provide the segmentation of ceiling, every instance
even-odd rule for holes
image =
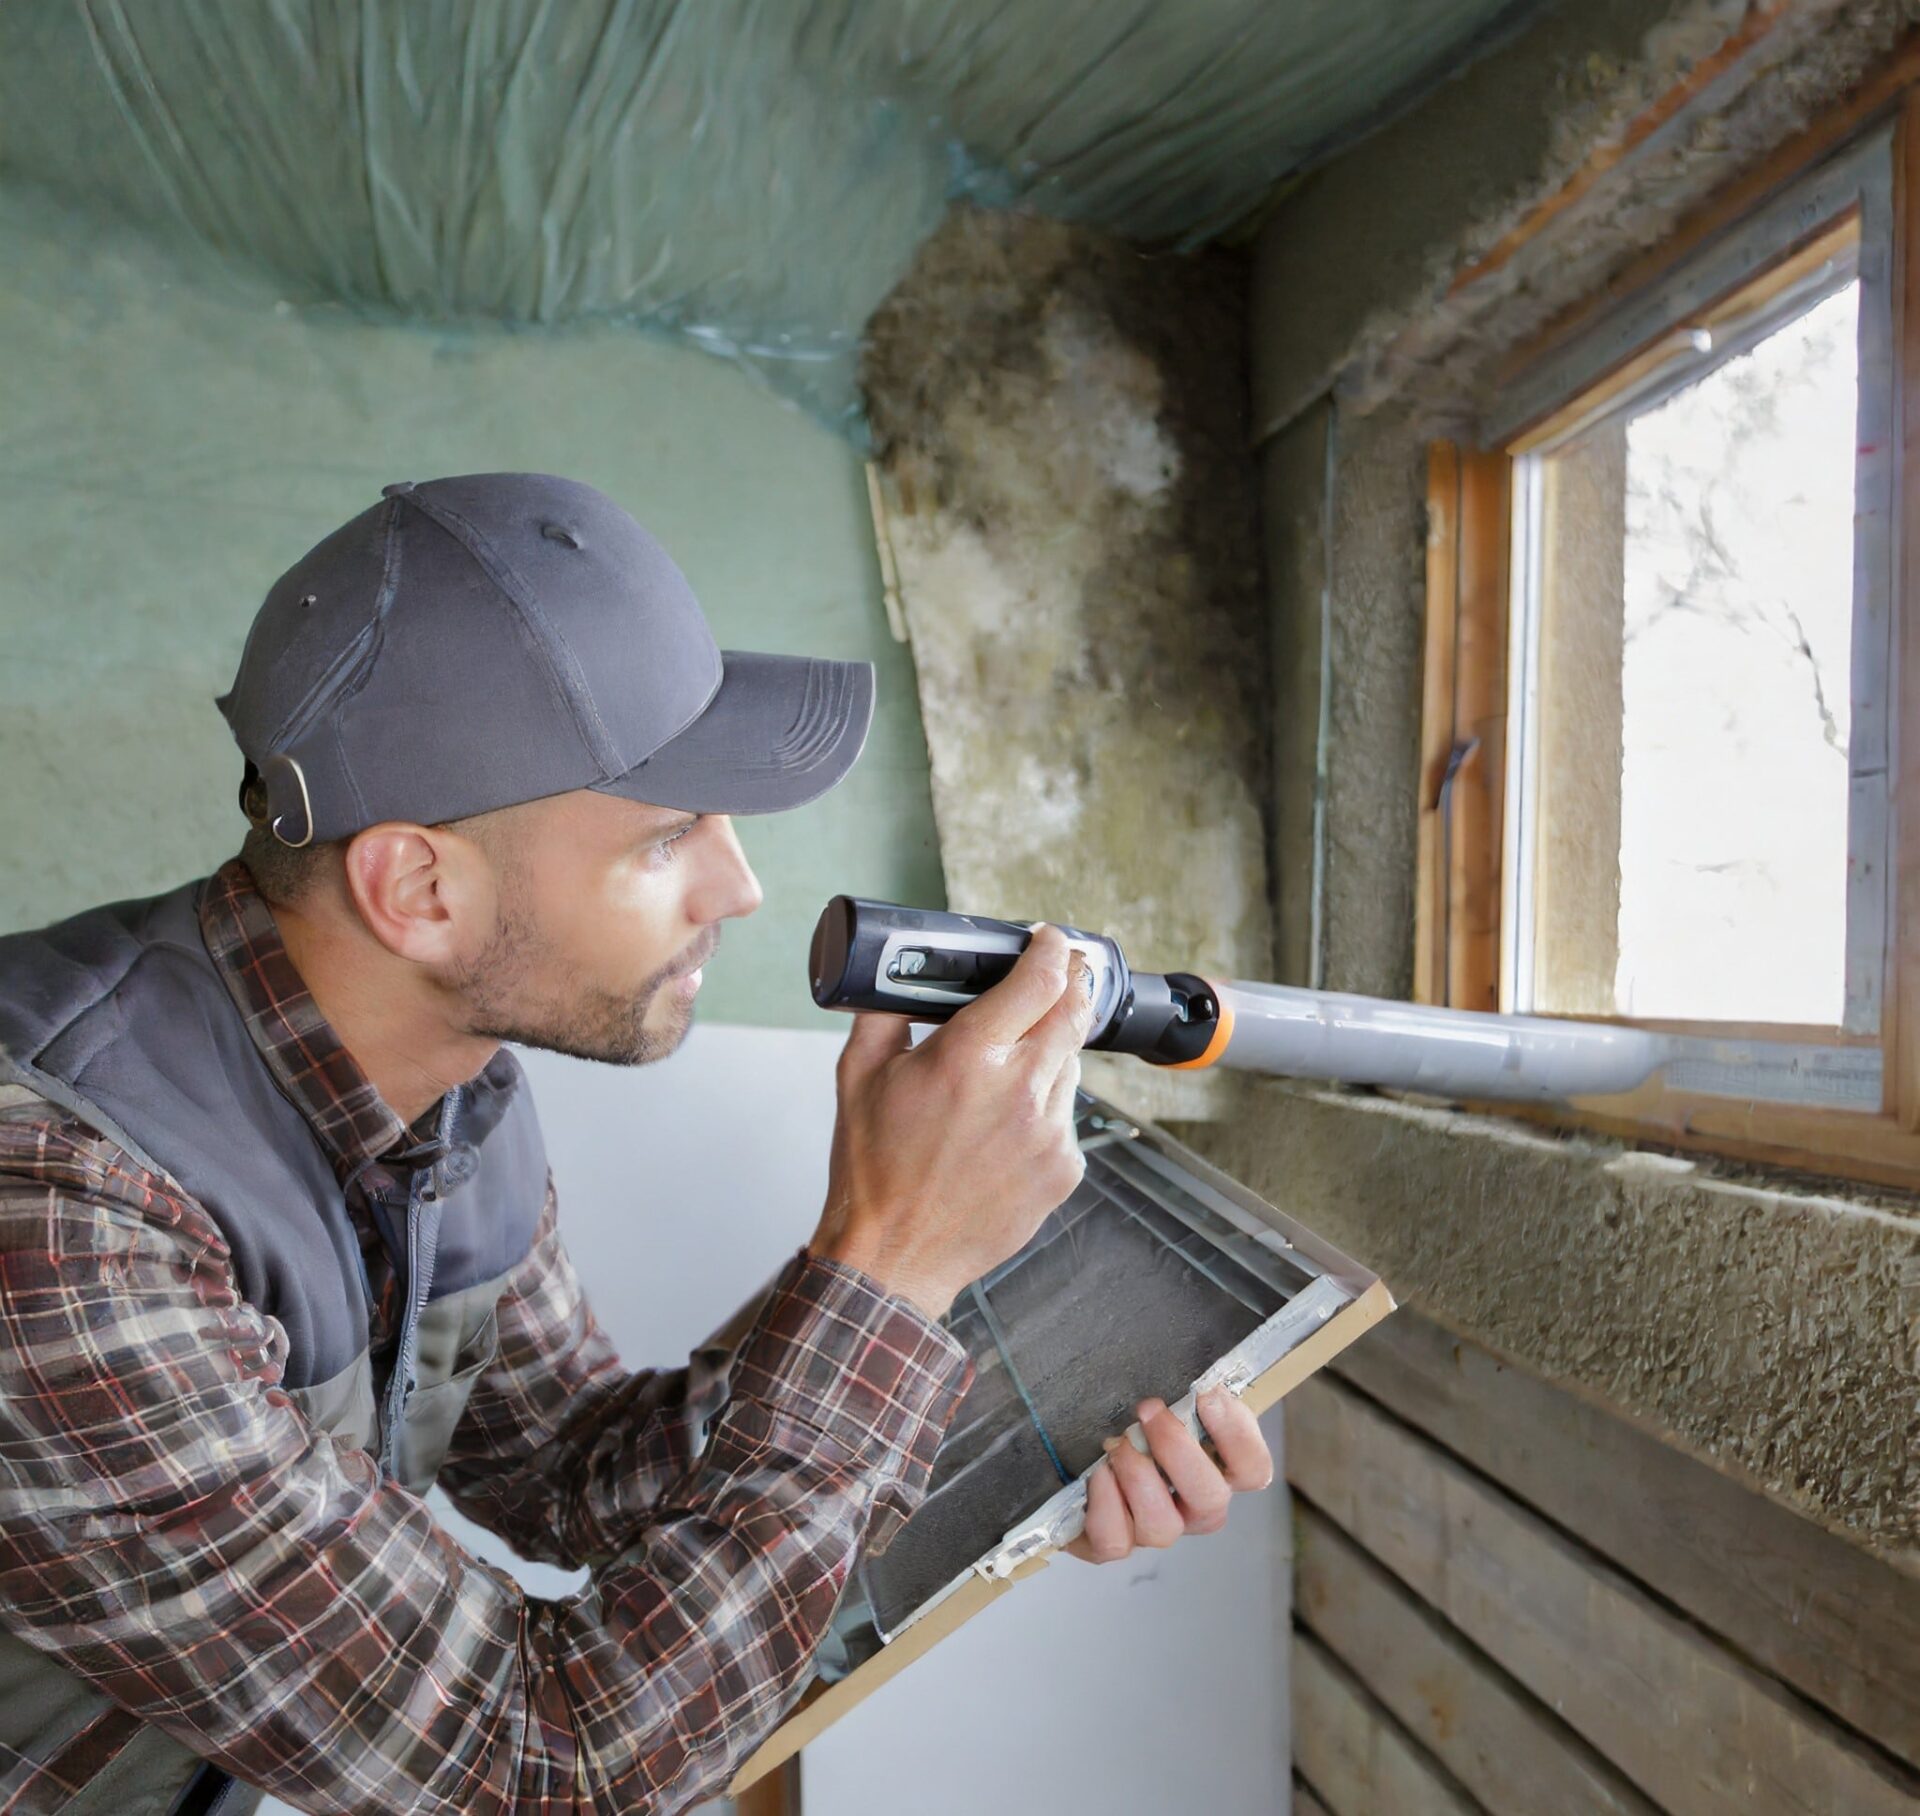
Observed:
[[[429,320],[627,318],[736,358],[830,418],[852,411],[852,353],[863,325],[953,196],[1031,208],[1149,242],[1196,245],[1244,218],[1279,183],[1453,66],[1515,11],[1514,0],[691,0],[167,0],[10,0],[0,11],[0,170],[145,223],[199,250],[267,269],[289,297]]]

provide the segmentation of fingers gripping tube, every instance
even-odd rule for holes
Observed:
[[[809,968],[811,992],[820,1008],[898,1013],[921,1022],[944,1022],[1005,978],[1034,935],[1028,924],[944,911],[925,910],[841,895],[830,900],[814,931]],[[1195,974],[1133,972],[1114,938],[1062,926],[1070,946],[1085,958],[1092,981],[1093,1014],[1087,1049],[1135,1054],[1151,1063],[1190,1070],[1214,1064],[1225,1051],[1232,1025],[1222,990]]]

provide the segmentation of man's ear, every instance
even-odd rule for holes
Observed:
[[[449,828],[387,821],[359,831],[348,843],[344,867],[347,890],[368,933],[395,955],[426,966],[444,965],[460,958],[477,925],[493,925],[495,884],[489,863],[476,843]]]

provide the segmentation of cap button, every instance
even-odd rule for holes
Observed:
[[[410,494],[415,488],[415,482],[409,481],[402,481],[389,484],[382,488],[382,496],[388,498]]]

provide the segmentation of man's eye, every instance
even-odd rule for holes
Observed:
[[[687,836],[698,822],[691,822],[656,842],[655,851],[670,852],[671,848]]]

